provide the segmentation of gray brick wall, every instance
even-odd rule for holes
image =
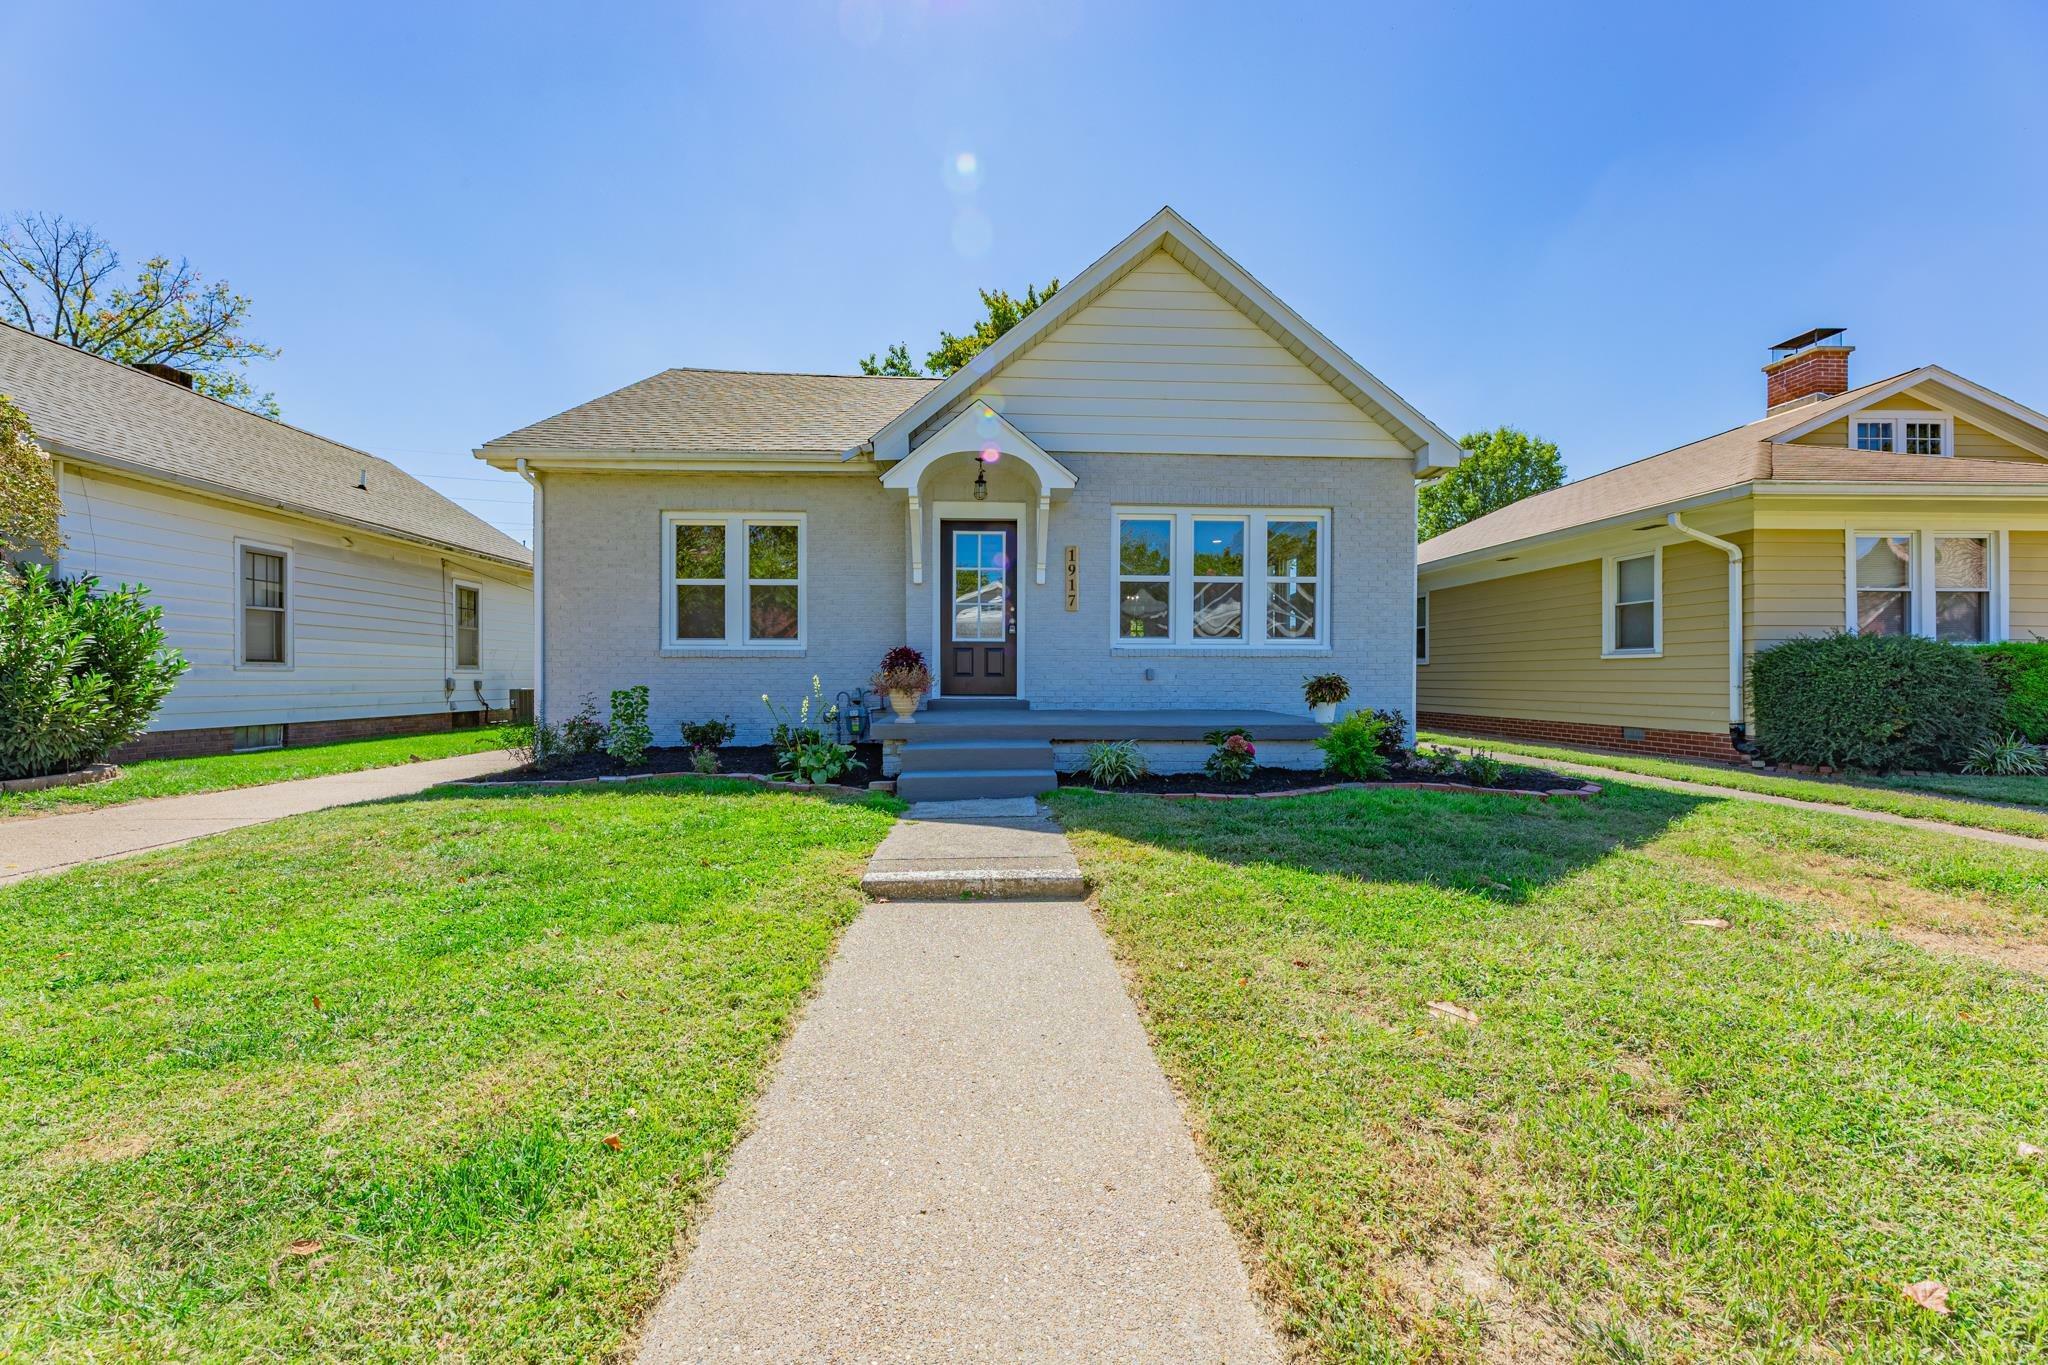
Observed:
[[[1062,457],[1080,486],[1052,504],[1046,584],[1033,582],[1035,543],[1028,517],[1021,537],[1020,612],[1023,695],[1044,706],[1123,708],[1235,705],[1305,713],[1299,687],[1303,674],[1336,670],[1352,681],[1351,707],[1397,707],[1413,719],[1414,491],[1404,460],[1075,454]],[[560,719],[588,691],[604,705],[609,689],[647,682],[657,743],[675,743],[677,721],[730,714],[748,743],[766,737],[763,690],[792,703],[818,674],[829,694],[865,680],[884,649],[905,639],[930,654],[937,634],[933,592],[940,576],[937,537],[925,535],[926,582],[909,584],[904,500],[867,476],[551,474],[546,491],[547,688],[550,717]],[[1312,653],[1223,654],[1197,650],[1121,651],[1113,647],[1112,506],[1331,507],[1330,648]],[[664,574],[660,513],[686,509],[808,512],[808,648],[802,655],[664,656],[659,647]],[[971,499],[973,462],[960,458],[930,470],[922,493],[927,505]],[[989,505],[1019,501],[1036,514],[1035,488],[1022,465],[1003,461],[990,471]],[[1065,612],[1062,564],[1065,545],[1079,549],[1079,611]]]

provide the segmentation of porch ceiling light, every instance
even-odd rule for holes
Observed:
[[[976,501],[985,501],[988,495],[988,486],[985,474],[985,465],[977,468],[977,476],[973,486],[973,496]]]

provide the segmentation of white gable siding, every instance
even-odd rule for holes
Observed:
[[[111,476],[66,463],[62,484],[64,546],[57,567],[65,576],[96,574],[104,583],[143,583],[164,612],[168,639],[192,664],[151,727],[152,731],[419,715],[451,709],[443,680],[453,673],[453,582],[457,577],[481,586],[481,670],[458,674],[453,709],[476,710],[471,678],[480,679],[491,708],[507,706],[509,688],[532,686],[532,594],[525,575],[280,515],[269,514]],[[236,668],[237,538],[289,551],[290,668]]]
[[[981,389],[1015,425],[1049,452],[1370,457],[1410,460],[1409,450],[1163,250],[1154,253],[999,372]]]

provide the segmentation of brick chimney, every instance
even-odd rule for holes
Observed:
[[[1848,358],[1854,348],[1846,342],[1845,328],[1816,328],[1772,346],[1768,363],[1762,368],[1767,380],[1767,413],[1774,413],[1791,406],[1836,396],[1848,390]]]
[[[132,367],[142,372],[190,390],[196,387],[193,373],[159,362],[137,362]]]

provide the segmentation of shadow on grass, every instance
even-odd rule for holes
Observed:
[[[1595,798],[1548,800],[1401,790],[1353,790],[1306,797],[1258,801],[1196,801],[1067,790],[1050,799],[1059,821],[1074,834],[1100,834],[1239,866],[1288,869],[1376,883],[1413,882],[1466,889],[1497,899],[1519,902],[1537,890],[1622,851],[1647,844],[1702,805],[1717,804],[1725,798],[1614,785]]]
[[[370,805],[395,805],[426,800],[512,800],[525,801],[570,798],[642,796],[652,795],[739,796],[754,798],[787,798],[871,806],[894,813],[903,809],[903,803],[889,793],[838,789],[802,789],[768,786],[741,778],[691,775],[654,775],[609,781],[550,785],[544,781],[447,784],[363,803]]]

